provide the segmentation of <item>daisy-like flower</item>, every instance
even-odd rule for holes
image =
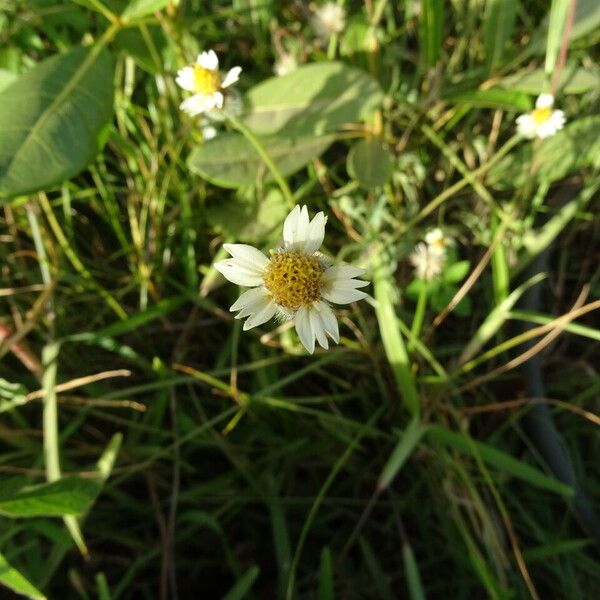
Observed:
[[[310,221],[307,206],[296,206],[285,219],[283,230],[283,246],[271,252],[269,258],[252,246],[241,244],[224,244],[224,248],[233,257],[216,263],[214,267],[233,283],[251,288],[243,293],[231,307],[230,311],[239,311],[235,318],[247,318],[242,329],[247,330],[265,323],[276,315],[286,320],[293,319],[300,340],[309,353],[313,353],[316,340],[323,348],[328,349],[328,334],[334,342],[339,343],[338,323],[329,303],[346,304],[365,298],[367,294],[357,289],[368,285],[367,281],[354,279],[364,273],[364,269],[348,265],[330,266],[329,261],[317,250],[323,242],[327,218],[321,211]]]
[[[440,275],[447,260],[447,252],[448,246],[452,243],[451,239],[445,236],[441,229],[437,228],[429,231],[425,236],[425,241],[418,243],[409,257],[409,260],[415,269],[415,274],[418,279],[429,281]]]
[[[346,14],[344,8],[333,2],[327,2],[316,9],[313,17],[311,21],[313,29],[319,38],[326,40],[333,34],[342,32],[346,23]]]
[[[553,136],[556,132],[563,128],[566,121],[563,110],[553,110],[554,98],[552,94],[541,94],[536,101],[535,110],[519,116],[516,120],[518,132],[525,137],[531,139],[537,137],[542,139]]]
[[[237,66],[229,70],[222,81],[219,69],[219,59],[213,50],[199,54],[194,65],[184,67],[178,71],[176,82],[180,87],[194,94],[182,102],[179,107],[191,116],[208,112],[216,108],[222,109],[225,97],[224,90],[238,81],[241,67]]]

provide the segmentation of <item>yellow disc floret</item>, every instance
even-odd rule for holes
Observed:
[[[544,107],[542,108],[537,108],[533,110],[532,115],[533,121],[538,125],[545,123],[550,117],[552,112],[552,107]]]
[[[203,95],[209,95],[219,90],[221,84],[219,72],[216,70],[212,70],[204,68],[196,64],[194,67],[194,83],[196,92]]]
[[[271,294],[275,303],[289,310],[296,310],[303,306],[308,306],[321,297],[321,283],[322,275],[325,269],[316,256],[309,256],[295,251],[284,251],[273,254],[265,271],[264,282],[265,287]]]

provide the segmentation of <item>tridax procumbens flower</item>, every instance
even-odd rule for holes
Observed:
[[[553,136],[558,130],[562,129],[566,121],[563,110],[553,110],[554,98],[552,94],[541,94],[536,101],[535,110],[519,116],[516,120],[518,132],[525,137],[531,139],[536,138],[545,138]]]
[[[295,319],[295,327],[301,342],[311,354],[314,350],[316,340],[323,348],[328,349],[328,334],[337,344],[339,340],[338,323],[329,303],[346,304],[363,299],[367,295],[357,289],[368,285],[367,281],[354,279],[364,273],[364,269],[348,265],[330,266],[329,262],[318,250],[323,242],[327,218],[321,211],[310,221],[306,206],[296,206],[285,219],[283,230],[283,245],[266,256],[254,247],[242,244],[224,244],[224,248],[233,257],[216,263],[214,267],[233,283],[253,288],[244,292],[231,307],[230,311],[239,311],[235,318],[247,318],[242,329],[247,330],[266,322],[276,315],[287,320]]]
[[[436,228],[429,231],[425,236],[425,241],[417,244],[409,257],[409,260],[415,269],[415,276],[419,279],[429,281],[440,275],[447,260],[447,250],[452,241],[451,239],[445,236],[441,229]]]
[[[327,2],[316,9],[311,21],[312,26],[317,36],[326,41],[333,34],[342,32],[346,23],[346,14],[344,8],[334,2]]]
[[[224,90],[238,81],[241,67],[237,66],[229,70],[222,81],[219,69],[219,59],[213,50],[199,54],[194,65],[184,67],[178,71],[176,82],[182,88],[194,94],[182,102],[179,107],[191,116],[208,112],[214,109],[223,107],[225,95]]]

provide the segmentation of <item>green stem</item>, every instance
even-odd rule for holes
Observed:
[[[253,146],[266,164],[280,188],[283,195],[290,208],[295,207],[295,201],[288,185],[275,164],[260,141],[251,130],[233,115],[225,113],[230,122]]]
[[[428,293],[429,285],[427,281],[423,281],[420,289],[414,316],[411,328],[412,339],[408,342],[408,352],[412,353],[414,346],[414,340],[418,339],[422,328],[425,312],[427,305]]]
[[[386,355],[392,369],[397,385],[400,390],[407,409],[413,416],[420,413],[420,401],[415,382],[410,366],[408,355],[397,321],[394,305],[396,294],[396,287],[382,258],[382,248],[375,253],[373,282],[376,304],[376,315]]]

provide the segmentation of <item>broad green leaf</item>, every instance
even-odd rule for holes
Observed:
[[[20,77],[0,93],[0,196],[18,196],[49,187],[75,175],[94,159],[98,151],[100,134],[111,118],[113,101],[113,71],[112,60],[107,52],[78,48],[64,54],[47,59]]]
[[[75,477],[68,477],[63,479],[49,483],[27,486],[17,491],[12,491],[8,494],[0,492],[0,514],[10,517],[28,517],[78,515],[82,513],[89,504],[95,497],[98,491],[98,484],[92,480]]]
[[[223,596],[223,600],[241,600],[246,597],[260,573],[260,568],[257,566],[252,566],[247,570],[227,593]]]
[[[323,62],[303,66],[285,76],[271,78],[250,89],[246,96],[249,111],[245,118],[245,123],[253,130],[262,135],[283,132],[285,136],[328,133],[336,131],[346,124],[359,122],[367,118],[382,101],[383,93],[378,83],[369,75],[363,71],[337,62]]]
[[[143,69],[153,74],[163,72],[165,67],[160,59],[164,59],[167,46],[169,41],[162,28],[158,26],[146,26],[144,35],[139,28],[130,28],[122,29],[116,36],[114,40],[114,45],[117,49],[122,50],[129,56],[133,58],[138,65]]]
[[[571,487],[527,464],[485,443],[468,438],[466,434],[459,434],[439,425],[431,425],[427,431],[428,435],[437,441],[450,446],[466,454],[477,454],[486,463],[497,469],[524,481],[534,486],[551,491],[564,496],[571,496],[575,493]]]
[[[131,0],[121,15],[124,19],[129,21],[140,18],[161,10],[168,4],[170,0]]]
[[[392,174],[393,166],[389,151],[383,145],[379,140],[373,137],[369,137],[358,142],[353,146],[347,157],[347,169],[350,176],[357,180],[364,189],[370,190],[383,185],[388,181]]]
[[[17,594],[36,600],[45,600],[45,595],[41,592],[26,579],[20,572],[13,568],[2,554],[0,554],[0,583]]]
[[[536,150],[536,169],[532,172],[533,143],[529,142],[522,145],[502,160],[488,173],[487,184],[502,190],[521,186],[533,175],[542,181],[551,182],[559,180],[582,169],[600,165],[600,116],[596,115],[582,118],[567,124],[564,129],[549,138],[542,140]]]
[[[489,73],[502,64],[502,59],[508,43],[511,39],[515,22],[516,12],[516,0],[486,0],[486,6],[484,20],[484,42],[486,53],[486,62]]]
[[[526,94],[520,91],[497,88],[492,88],[485,90],[474,90],[453,94],[445,98],[449,102],[457,104],[460,103],[468,104],[474,107],[481,108],[498,108],[512,110],[529,111],[532,107],[532,102],[530,97]]]
[[[583,93],[600,88],[600,69],[593,67],[586,68],[580,67],[574,63],[566,65],[560,76],[559,83],[559,87],[560,93],[567,94],[578,94]],[[543,69],[537,69],[529,72],[518,73],[502,78],[498,83],[499,86],[529,94],[538,95],[543,88],[545,81],[545,74]]]
[[[0,68],[0,91],[7,87],[17,79],[18,75],[13,71],[4,68]]]
[[[412,455],[423,435],[428,428],[422,424],[418,415],[412,418],[390,455],[384,466],[377,483],[377,490],[385,490],[393,480],[408,458]]]
[[[438,59],[443,40],[444,16],[444,0],[421,0],[420,7],[419,37],[420,51],[426,67],[433,67]]]
[[[225,133],[194,148],[189,157],[187,163],[191,171],[222,187],[233,188],[255,184],[260,177],[270,180],[272,176],[262,159],[249,141],[240,133]],[[334,140],[334,136],[305,136],[296,138],[282,134],[283,135],[265,137],[260,140],[269,156],[277,166],[283,176],[290,175],[305,166],[309,161],[323,153]]]
[[[217,230],[229,238],[240,242],[251,243],[263,243],[274,233],[279,237],[279,229],[289,211],[289,208],[279,189],[274,188],[269,190],[264,198],[240,199],[230,199],[209,204],[206,209],[209,223]]]

